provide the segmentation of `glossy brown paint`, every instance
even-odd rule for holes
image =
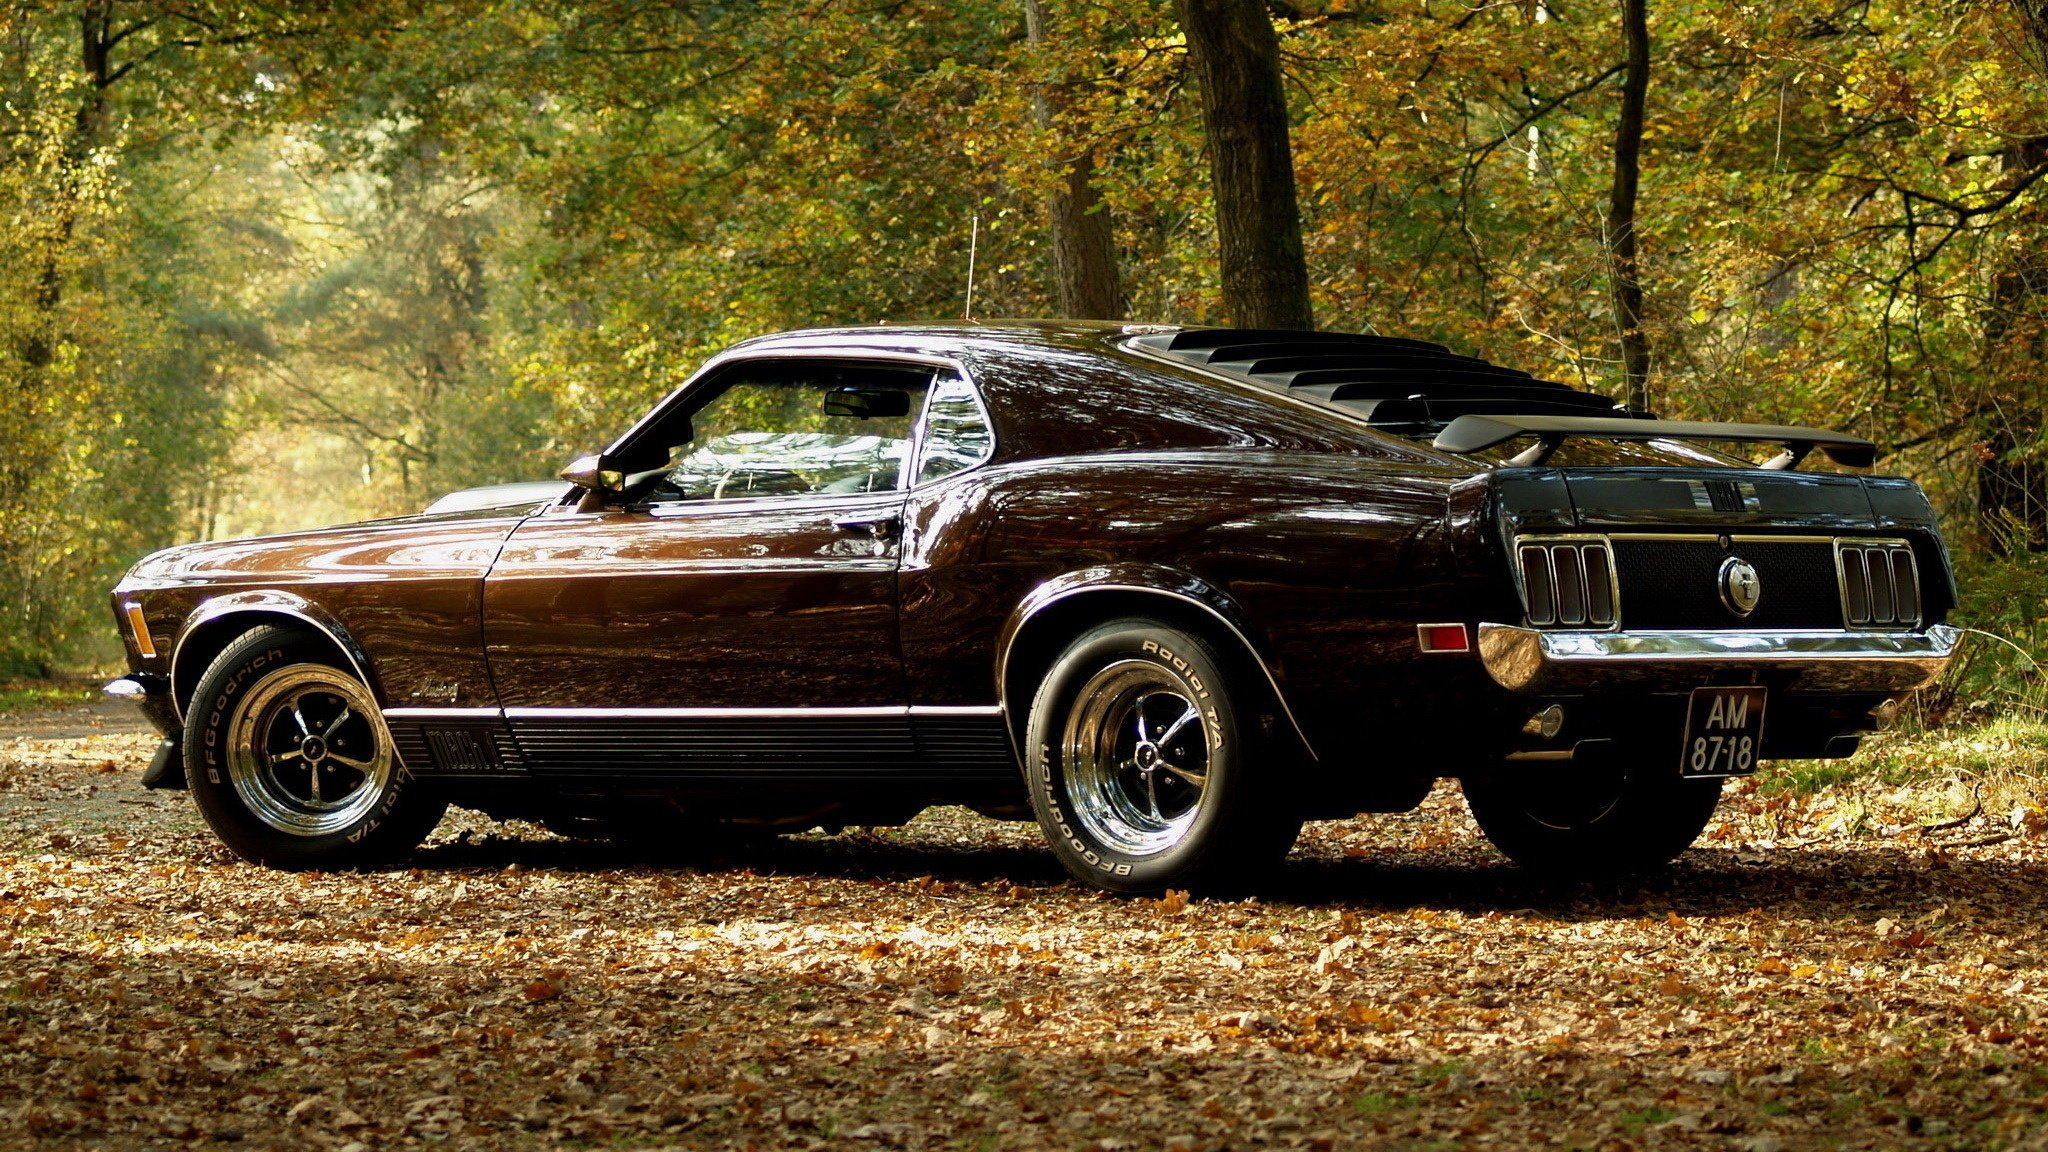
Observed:
[[[155,640],[157,659],[144,662],[129,648],[138,669],[170,675],[172,656],[184,647],[184,661],[196,661],[206,648],[203,631],[228,633],[270,608],[287,609],[296,598],[313,608],[306,614],[340,629],[367,657],[378,698],[387,707],[488,705],[495,701],[481,651],[479,624],[484,576],[519,519],[515,514],[471,514],[392,520],[272,538],[194,545],[161,552],[138,564],[113,591],[116,605],[132,600],[142,603]],[[187,686],[203,668],[179,668],[180,686]],[[209,614],[224,603],[234,603],[240,612]]]
[[[1415,667],[1414,624],[1461,617],[1478,581],[1460,576],[1442,527],[1451,486],[1474,476],[1474,466],[1331,420],[1315,412],[1084,340],[1078,348],[974,349],[970,360],[997,425],[999,449],[994,465],[911,496],[903,577],[904,653],[915,701],[976,703],[997,690],[1002,641],[1032,590],[1069,573],[1100,566],[1142,567],[1163,592],[1184,581],[1215,590],[1217,608],[1259,648],[1314,743],[1362,701],[1414,694],[1436,678],[1437,668]]]
[[[897,543],[834,521],[899,515],[904,496],[893,494],[726,501],[645,511],[559,509],[527,521],[514,532],[485,585],[484,635],[501,702],[508,707],[729,707],[901,705],[905,699],[896,625]]]
[[[1123,348],[1119,325],[1019,324],[798,333],[747,344],[734,354],[901,355],[955,363],[977,386],[995,426],[995,453],[985,464],[899,494],[727,501],[669,508],[427,518],[176,550],[145,560],[120,587],[171,641],[208,601],[251,592],[296,597],[364,650],[386,707],[779,709],[1008,706],[1013,734],[1036,680],[1004,681],[1107,614],[1188,614],[1280,689],[1283,726],[1304,732],[1334,813],[1377,804],[1361,781],[1423,779],[1493,753],[1529,708],[1493,685],[1474,656],[1421,656],[1416,624],[1519,619],[1502,532],[1570,530],[1578,520],[1565,471],[1498,469],[1378,433],[1337,412]],[[1888,494],[1883,514],[1911,525],[1939,559],[1939,541],[1905,497]],[[835,522],[901,511],[901,535],[882,540]],[[856,736],[874,744],[925,739],[907,722]],[[641,422],[660,421],[717,369],[714,364]],[[914,784],[926,800],[954,795],[936,772]],[[719,732],[662,728],[660,740],[704,743]],[[1845,493],[1841,482],[1798,479],[1799,491]],[[639,717],[646,724],[698,724],[697,718]],[[1787,510],[1777,527],[1817,522]]]
[[[211,594],[246,585],[285,586],[331,612],[369,652],[389,706],[500,704],[505,707],[736,707],[996,704],[999,647],[1033,588],[1094,565],[1138,566],[1165,591],[1181,580],[1203,585],[1269,663],[1313,734],[1365,693],[1412,681],[1412,623],[1442,617],[1459,593],[1439,527],[1449,486],[1475,473],[1473,465],[1329,420],[1326,415],[1113,348],[1114,327],[1028,326],[989,333],[948,329],[860,332],[858,346],[958,359],[976,380],[996,427],[996,455],[988,464],[897,496],[722,503],[675,513],[549,510],[522,523],[497,518],[438,528],[419,521],[196,549],[194,561],[168,554],[133,574],[131,586],[192,582],[151,592],[152,612],[173,620]],[[903,541],[877,542],[832,521],[901,501]],[[360,541],[424,530],[385,572]],[[848,338],[820,333],[770,343],[845,354]],[[451,546],[449,570],[418,570],[419,557]]]
[[[916,700],[951,704],[964,692],[990,693],[1002,628],[1033,589],[1067,572],[1098,566],[1138,566],[1188,577],[1221,591],[1286,668],[1312,660],[1340,697],[1368,682],[1370,666],[1413,649],[1413,623],[1451,612],[1456,576],[1428,531],[1442,516],[1449,478],[1395,473],[1374,461],[1255,450],[1219,450],[1205,453],[1115,453],[1039,462],[1028,468],[997,467],[930,493],[913,494],[909,518],[913,528],[904,571],[905,649]]]

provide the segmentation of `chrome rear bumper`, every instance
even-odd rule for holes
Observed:
[[[1516,692],[1547,693],[1619,688],[1682,690],[1702,684],[1709,675],[1726,672],[1769,672],[1795,691],[1855,693],[1907,692],[1933,681],[1949,663],[1961,638],[1961,630],[1938,623],[1918,632],[1787,631],[1685,631],[1605,632],[1546,631],[1510,625],[1481,623],[1478,638],[1479,655],[1490,676],[1503,687]]]

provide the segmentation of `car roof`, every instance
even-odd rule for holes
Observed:
[[[1020,348],[1051,345],[1101,348],[1108,337],[1182,331],[1182,326],[1103,321],[1003,319],[986,321],[926,322],[830,327],[786,331],[750,338],[730,346],[726,353],[815,346],[862,347],[896,350],[939,351],[978,346],[1007,345]]]
[[[1050,346],[1111,357],[1122,354],[1225,379],[1341,413],[1381,431],[1408,438],[1433,434],[1461,415],[1577,416],[1582,418],[1639,416],[1608,396],[1571,387],[1425,341],[1371,334],[1116,322],[1027,319],[850,327],[796,331],[757,338],[733,346],[731,353],[812,346],[863,347],[934,354],[1007,346],[1021,352]]]

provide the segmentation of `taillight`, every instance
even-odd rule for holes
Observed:
[[[1618,621],[1618,607],[1611,552],[1604,538],[1558,540],[1527,540],[1518,547],[1526,616],[1530,625],[1609,628]]]
[[[1900,541],[1840,541],[1837,545],[1837,565],[1845,624],[1852,628],[1915,627],[1921,618],[1920,591],[1915,558],[1910,546]]]
[[[1464,623],[1441,623],[1437,624],[1419,624],[1417,628],[1419,649],[1426,654],[1449,654],[1466,653],[1471,651],[1470,635]]]

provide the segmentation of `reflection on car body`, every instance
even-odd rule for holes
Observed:
[[[1724,777],[1785,758],[1845,756],[1951,657],[1954,586],[1930,505],[1912,483],[1840,470],[1870,464],[1868,442],[1811,428],[1671,422],[1420,341],[1327,333],[1022,322],[795,332],[735,345],[562,481],[452,493],[423,516],[163,551],[138,563],[113,593],[132,671],[115,689],[140,701],[166,737],[147,783],[189,786],[212,827],[242,855],[278,866],[324,868],[401,858],[452,803],[584,834],[673,839],[902,822],[933,803],[1037,821],[1074,875],[1115,891],[1240,881],[1283,857],[1303,821],[1414,807],[1440,777],[1458,777],[1485,833],[1522,863],[1585,873],[1649,868],[1684,850],[1712,813]]]

